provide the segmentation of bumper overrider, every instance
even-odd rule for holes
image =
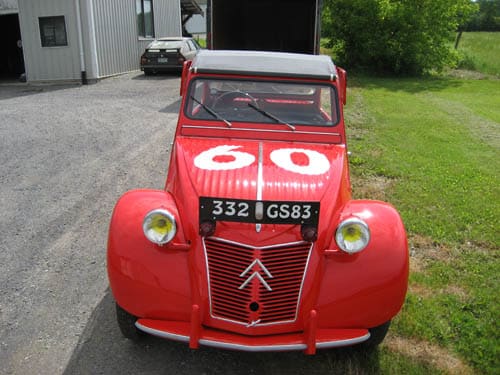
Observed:
[[[108,273],[112,292],[118,305],[138,320],[134,323],[138,330],[160,337],[188,343],[191,348],[197,348],[201,345],[247,351],[280,351],[301,350],[313,355],[317,349],[354,345],[370,339],[370,329],[391,320],[401,308],[406,293],[408,273],[408,253],[404,228],[397,212],[387,203],[372,201],[349,201],[335,220],[325,221],[325,227],[318,227],[318,239],[314,242],[304,241],[294,226],[283,236],[256,245],[247,235],[242,241],[233,230],[221,228],[214,236],[201,237],[196,226],[182,226],[181,217],[187,217],[187,212],[179,212],[172,195],[164,191],[138,190],[125,194],[116,205],[111,222],[108,244]],[[363,251],[350,254],[339,249],[335,241],[335,229],[344,218],[360,218],[369,225],[371,236],[369,244]],[[145,237],[144,218],[154,210],[167,211],[177,225],[174,237],[162,246],[152,242]]]

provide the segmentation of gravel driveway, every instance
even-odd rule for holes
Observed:
[[[179,78],[174,76],[145,77],[140,71],[108,79],[89,86],[51,86],[41,87],[0,85],[0,262],[0,374],[56,374],[64,371],[93,311],[106,295],[108,285],[105,262],[107,228],[114,204],[121,194],[132,188],[163,188],[168,162],[168,150],[175,128],[179,103]]]

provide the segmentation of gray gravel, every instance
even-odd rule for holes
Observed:
[[[168,162],[168,150],[177,120],[179,78],[174,76],[159,76],[146,79],[141,72],[132,73],[107,79],[90,86],[54,86],[0,85],[0,310],[0,374],[51,374],[63,372],[95,308],[106,295],[108,286],[105,263],[107,228],[114,204],[121,194],[132,188],[163,188]]]

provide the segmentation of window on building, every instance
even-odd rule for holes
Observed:
[[[138,25],[138,33],[140,37],[150,38],[154,38],[154,28],[153,5],[153,0],[136,0],[137,23]]]
[[[41,42],[42,47],[68,46],[67,39],[65,20],[65,16],[53,16],[51,17],[39,17],[39,23]]]

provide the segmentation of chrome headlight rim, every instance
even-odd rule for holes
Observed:
[[[337,244],[341,250],[345,252],[350,254],[354,254],[363,251],[368,245],[370,241],[371,235],[369,227],[367,223],[361,219],[356,217],[351,217],[342,221],[338,226],[335,235],[335,239]],[[354,230],[359,229],[360,238],[357,240],[349,243],[348,245],[344,236],[344,228],[354,228]]]
[[[154,209],[148,212],[145,216],[143,220],[143,230],[144,234],[149,241],[153,243],[161,246],[166,244],[172,241],[175,236],[177,232],[177,226],[175,218],[173,214],[169,211],[165,209]],[[152,226],[154,220],[163,218],[170,223],[171,227],[164,235],[160,234],[153,231]]]

